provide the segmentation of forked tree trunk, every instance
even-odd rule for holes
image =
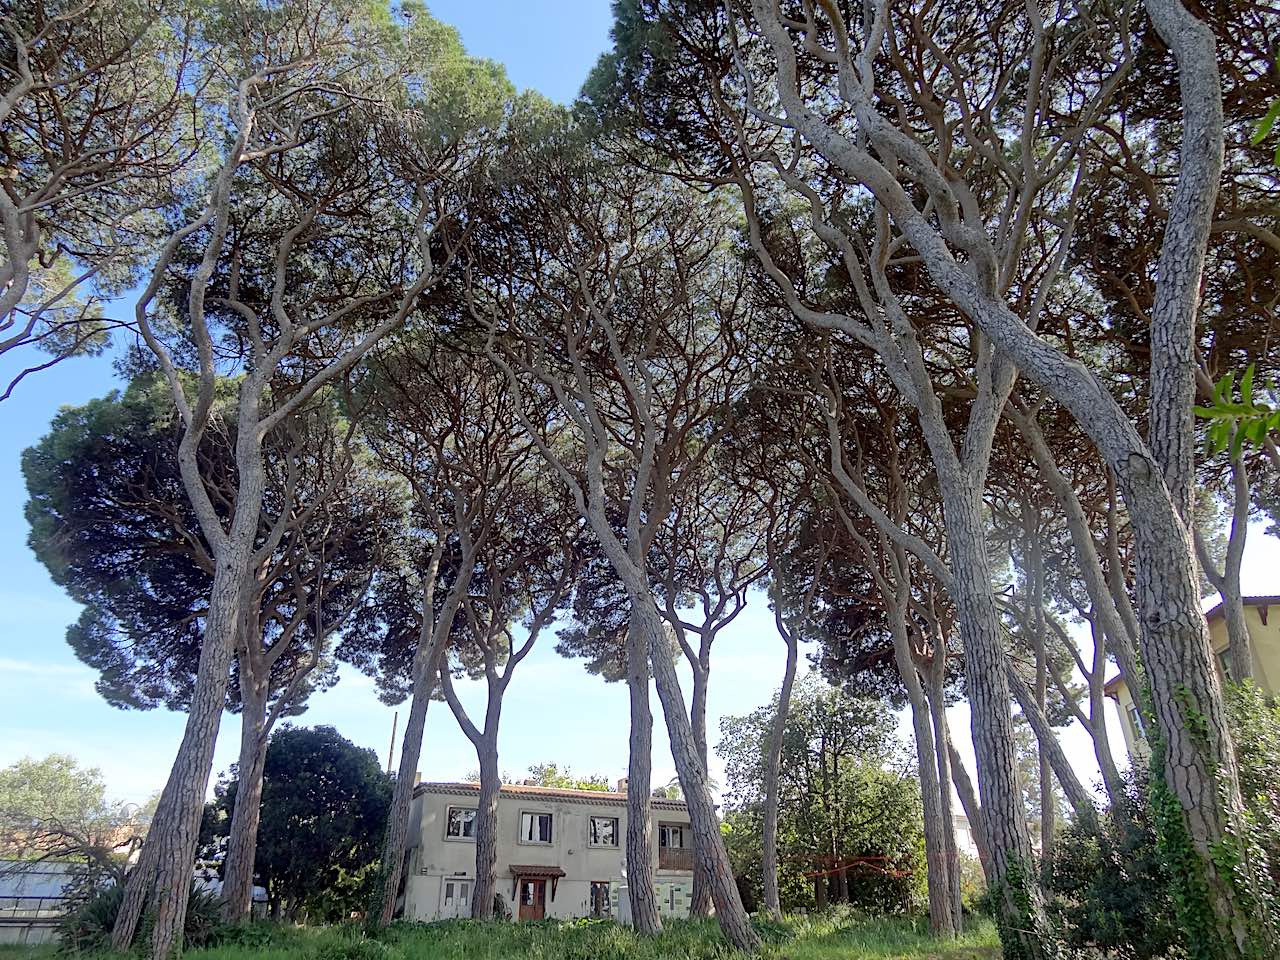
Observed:
[[[789,629],[782,635],[787,648],[782,685],[779,692],[777,705],[770,729],[766,755],[762,844],[763,891],[766,909],[772,918],[780,921],[783,917],[780,899],[777,840],[780,796],[780,779],[782,751],[791,698],[798,662],[798,641]]]
[[[937,756],[928,704],[915,665],[907,632],[904,609],[887,596],[884,601],[889,616],[896,664],[907,693],[912,719],[923,812],[930,926],[932,933],[941,936],[954,936],[958,927],[953,912],[951,890],[951,870],[946,847],[946,828],[936,762]]]
[[[238,763],[239,775],[233,809],[222,886],[224,920],[234,923],[247,919],[251,913],[257,837],[260,821],[264,771],[267,746],[267,696],[264,684],[252,682],[250,670],[240,669],[241,685],[241,742]]]
[[[662,929],[655,886],[655,861],[652,844],[653,828],[651,808],[652,731],[653,721],[650,703],[648,658],[645,634],[638,628],[633,615],[627,634],[627,678],[630,706],[626,847],[627,881],[632,927],[643,935],[657,935]]]
[[[632,629],[639,632],[647,644],[658,694],[663,709],[673,756],[689,813],[696,850],[705,862],[718,922],[728,941],[739,949],[750,952],[757,950],[760,942],[742,902],[722,839],[719,822],[706,773],[698,754],[673,657],[658,609],[652,597],[639,597],[632,595]]]

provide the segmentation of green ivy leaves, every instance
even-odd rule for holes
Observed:
[[[1216,455],[1229,446],[1232,460],[1239,456],[1245,444],[1260,446],[1271,432],[1280,431],[1280,408],[1270,401],[1280,392],[1274,380],[1268,381],[1263,391],[1255,389],[1255,364],[1249,364],[1240,380],[1238,394],[1236,390],[1236,372],[1231,370],[1215,383],[1210,405],[1193,407],[1196,416],[1209,421],[1207,439],[1210,455]],[[1268,117],[1280,114],[1280,102],[1268,112]],[[1258,392],[1265,392],[1266,398],[1260,397]]]

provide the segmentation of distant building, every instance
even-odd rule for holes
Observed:
[[[1280,690],[1280,596],[1255,596],[1244,598],[1246,626],[1248,630],[1254,683],[1264,692],[1273,696]],[[1117,675],[1105,685],[1106,695],[1116,701],[1120,715],[1122,732],[1130,758],[1146,758],[1150,753],[1143,721],[1132,694],[1123,678]],[[1230,656],[1225,617],[1221,603],[1206,614],[1215,663],[1221,679],[1228,676],[1227,667]]]
[[[628,908],[625,862],[626,796],[624,780],[618,792],[571,790],[522,785],[503,785],[498,802],[497,891],[513,919],[608,917],[627,918]],[[403,909],[405,919],[426,920],[469,916],[475,883],[475,819],[479,790],[477,783],[422,783],[415,787],[407,852],[407,873]],[[692,838],[688,811],[683,800],[651,799],[654,826],[651,841],[657,866],[656,879],[660,909],[664,915],[687,916],[692,888]]]

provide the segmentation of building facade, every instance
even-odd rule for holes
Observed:
[[[1265,693],[1274,697],[1280,689],[1280,596],[1255,596],[1244,598],[1245,618],[1249,636],[1254,683]],[[1117,703],[1125,745],[1131,758],[1147,758],[1150,753],[1143,721],[1132,693],[1122,677],[1116,676],[1105,685],[1105,693]],[[1220,603],[1206,614],[1215,663],[1220,679],[1226,679],[1230,653],[1224,612]]]
[[[626,793],[555,789],[525,785],[503,785],[498,802],[497,895],[503,899],[506,913],[515,919],[610,917],[627,920],[627,879],[625,865]],[[423,921],[469,916],[475,883],[474,822],[479,791],[476,783],[421,783],[415,788],[407,853],[403,917]],[[692,884],[692,839],[687,808],[681,800],[652,799],[652,844],[657,865],[656,882],[662,914],[687,917]]]

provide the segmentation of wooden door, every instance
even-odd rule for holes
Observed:
[[[545,879],[521,879],[520,884],[520,895],[518,916],[519,920],[539,920],[545,918],[545,905],[546,883]]]

